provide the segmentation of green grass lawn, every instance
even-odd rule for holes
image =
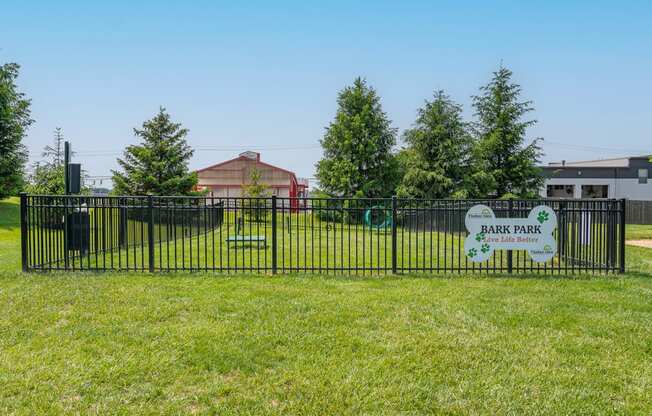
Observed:
[[[114,273],[68,273],[22,274],[19,270],[19,237],[16,200],[0,203],[0,414],[207,414],[261,413],[286,414],[396,413],[499,414],[651,414],[652,406],[652,250],[627,246],[628,274],[621,275],[571,277],[529,276],[409,276],[362,277],[298,275],[262,276],[245,275]]]
[[[20,224],[19,219],[18,198],[12,198],[5,200],[0,200],[0,272],[11,270],[19,270],[21,261],[20,252]]]
[[[631,240],[652,239],[652,225],[626,225],[626,239]]]

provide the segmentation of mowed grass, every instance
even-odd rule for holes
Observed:
[[[652,250],[627,246],[629,273],[621,276],[571,277],[521,276],[443,276],[329,277],[313,275],[271,276],[225,276],[209,274],[85,273],[20,274],[19,270],[19,236],[15,200],[0,206],[0,414],[238,414],[446,413],[451,414],[648,414],[652,413],[652,263]]]
[[[0,273],[4,270],[16,270],[20,269],[21,258],[20,255],[20,231],[19,204],[18,198],[10,198],[5,200],[0,200]]]
[[[652,239],[652,225],[639,225],[634,224],[626,226],[626,240],[633,240]]]

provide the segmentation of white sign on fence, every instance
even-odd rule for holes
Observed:
[[[475,205],[468,210],[465,219],[465,224],[469,234],[465,241],[464,247],[467,257],[476,262],[487,261],[495,250],[526,250],[535,262],[546,262],[556,255],[557,245],[553,232],[557,227],[557,220],[555,212],[550,207],[542,205],[533,208],[527,218],[496,218],[493,211],[487,205]]]

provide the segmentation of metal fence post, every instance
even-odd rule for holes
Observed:
[[[20,195],[20,213],[21,235],[21,259],[22,269],[24,272],[28,271],[28,261],[27,238],[27,234],[28,230],[27,225],[27,194],[23,192]]]
[[[513,252],[512,250],[508,250],[507,255],[507,263],[508,273],[512,274],[513,270]],[[512,219],[513,213],[513,202],[510,198],[510,200],[508,200],[508,217]]]
[[[560,201],[559,204],[558,232],[558,255],[561,263],[561,259],[564,258],[565,253],[566,235],[567,233],[565,217],[566,204],[565,201]]]
[[[118,208],[118,220],[117,218],[118,226],[118,240],[120,248],[128,248],[128,222],[126,202],[125,198],[118,198],[117,202]]]
[[[397,273],[397,226],[396,222],[397,216],[397,197],[392,195],[392,211],[391,218],[392,222],[391,227],[391,242],[392,254],[391,252],[392,258],[392,273],[395,274]]]
[[[620,208],[615,209],[615,200],[610,200],[606,203],[607,217],[607,238],[606,242],[607,248],[607,265],[608,271],[612,271],[616,264],[616,247],[621,242],[617,239],[616,228],[616,217],[617,213],[620,213]],[[618,206],[620,206],[620,201],[618,201]]]
[[[277,196],[272,194],[272,210],[271,208],[272,217],[272,274],[277,274]]]
[[[625,233],[626,227],[626,198],[621,199],[620,214],[620,266],[620,270],[619,268],[620,273],[625,273],[625,245],[626,237]]]
[[[153,225],[154,217],[153,213],[154,209],[153,202],[153,196],[148,194],[148,251],[149,271],[154,273],[154,261],[155,257],[154,252],[154,223]]]

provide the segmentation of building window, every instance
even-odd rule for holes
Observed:
[[[641,184],[647,184],[648,180],[648,169],[638,169],[638,183]]]
[[[547,197],[552,198],[573,198],[574,194],[574,185],[547,185]]]
[[[608,185],[582,185],[582,193],[581,197],[584,198],[594,199],[597,198],[608,198]]]

